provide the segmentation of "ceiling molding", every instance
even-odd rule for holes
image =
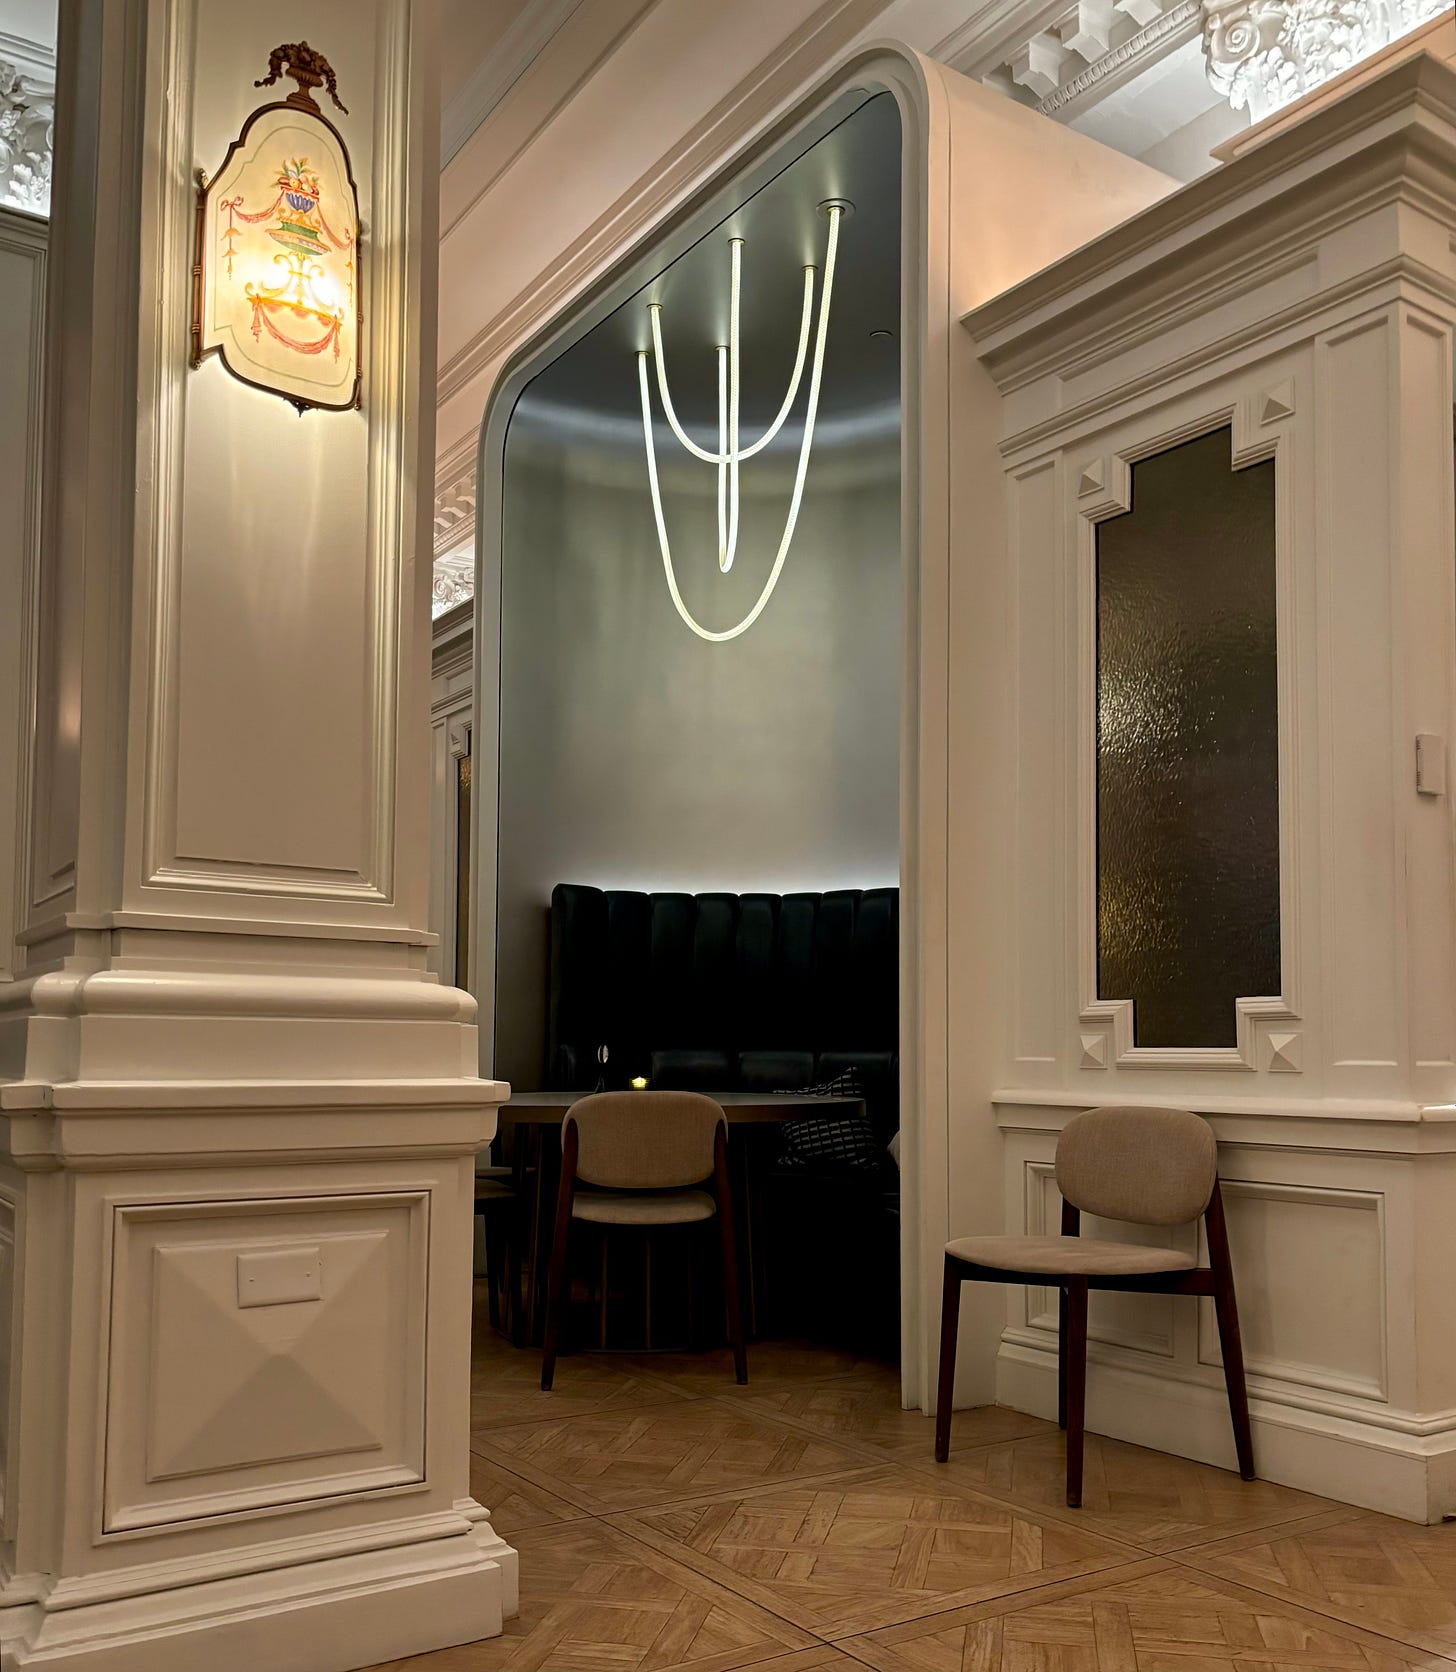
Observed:
[[[1089,62],[1087,66],[1038,102],[1036,108],[1043,114],[1064,120],[1075,113],[1075,107],[1124,83],[1202,32],[1203,22],[1200,0],[1176,0],[1175,4],[1114,47]]]
[[[454,490],[463,482],[474,478],[478,445],[478,433],[472,430],[438,455],[435,470],[435,492],[437,501]]]
[[[583,4],[583,0],[531,0],[445,107],[442,114],[441,166],[443,170],[547,46]]]
[[[437,490],[433,519],[433,550],[437,558],[445,556],[468,544],[473,548],[476,507],[474,468],[441,492]]]
[[[451,163],[442,171],[440,221],[443,242],[653,10],[665,0],[591,0],[591,4],[575,7],[575,26],[561,26],[517,75],[513,85],[461,144]]]
[[[520,291],[514,301],[473,337],[440,368],[436,399],[442,404],[464,391],[475,379],[525,340],[686,195],[710,172],[791,103],[814,74],[880,14],[883,0],[826,0],[788,39],[777,44],[710,112]]]
[[[55,89],[56,73],[55,50],[54,45],[31,39],[0,29],[0,60],[11,64],[17,73],[37,83],[52,95]]]

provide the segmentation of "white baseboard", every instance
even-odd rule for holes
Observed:
[[[486,1524],[468,1524],[452,1536],[104,1600],[70,1603],[63,1590],[49,1592],[38,1601],[0,1608],[0,1667],[5,1672],[54,1667],[66,1672],[297,1672],[343,1672],[500,1634],[504,1616],[516,1611],[517,1556]]]
[[[1456,1423],[1381,1410],[1384,1420],[1362,1421],[1358,1415],[1317,1410],[1261,1394],[1251,1382],[1250,1403],[1257,1473],[1263,1479],[1418,1522],[1435,1524],[1456,1507]],[[1194,1380],[1102,1357],[1089,1348],[1087,1426],[1092,1432],[1230,1469],[1236,1465],[1223,1381]],[[1003,1340],[997,1359],[996,1402],[1055,1421],[1057,1412],[1056,1353],[1023,1342]]]

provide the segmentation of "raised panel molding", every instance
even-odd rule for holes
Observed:
[[[313,415],[335,448],[357,429],[358,470],[366,485],[362,510],[364,589],[361,699],[357,708],[359,771],[348,792],[362,811],[356,827],[351,806],[320,806],[310,839],[338,851],[301,857],[264,852],[198,851],[182,838],[182,803],[205,807],[207,795],[184,785],[184,695],[184,579],[195,567],[200,530],[184,531],[182,487],[189,450],[188,407],[205,405],[198,383],[215,368],[188,369],[182,345],[191,308],[191,253],[195,230],[192,60],[198,0],[172,0],[166,46],[170,84],[181,92],[169,104],[171,116],[161,136],[164,175],[172,184],[159,200],[142,268],[155,278],[156,353],[141,353],[140,404],[157,415],[138,437],[149,487],[140,509],[138,549],[152,554],[140,846],[132,880],[153,892],[163,890],[335,904],[341,914],[393,904],[397,739],[402,639],[408,636],[413,603],[400,592],[401,556],[414,548],[413,460],[403,415],[410,402],[416,344],[389,322],[408,316],[405,220],[412,125],[403,83],[392,77],[370,134],[375,191],[365,208],[368,316],[366,323],[362,419],[352,414]],[[329,610],[328,598],[315,587],[306,607]],[[269,422],[275,414],[249,411],[250,423]],[[195,735],[190,746],[194,768],[203,746]]]
[[[369,1489],[424,1481],[424,1338],[428,1289],[428,1191],[113,1206],[110,1340],[121,1344],[107,1365],[105,1533],[324,1499]],[[271,1272],[299,1280],[260,1295],[257,1286]]]
[[[1224,1178],[1221,1187],[1229,1223],[1246,1368],[1250,1375],[1301,1387],[1377,1401],[1387,1401],[1385,1197],[1380,1192]],[[1198,1363],[1221,1368],[1218,1332],[1211,1302],[1199,1301]]]

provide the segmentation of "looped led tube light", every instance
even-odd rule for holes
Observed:
[[[661,304],[649,304],[657,385],[669,427],[688,453],[718,468],[719,569],[725,573],[731,568],[736,550],[739,519],[738,468],[742,460],[762,451],[779,431],[790,412],[801,381],[811,324],[814,268],[806,265],[803,309],[797,355],[787,395],[770,428],[751,446],[740,449],[738,431],[740,375],[739,331],[742,239],[731,239],[730,342],[718,347],[719,391],[719,439],[716,453],[699,447],[686,434],[678,420],[669,393],[660,325]],[[822,289],[803,435],[789,508],[781,540],[770,573],[753,607],[733,628],[712,631],[697,621],[683,600],[677,581],[664,513],[657,465],[646,349],[639,350],[637,356],[649,485],[664,570],[671,598],[681,619],[696,634],[708,642],[726,642],[740,636],[757,620],[774,592],[786,560],[800,513],[820,395],[840,225],[847,206],[837,201],[824,206],[829,225]]]

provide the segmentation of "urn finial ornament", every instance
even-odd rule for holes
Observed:
[[[304,42],[276,46],[269,55],[268,73],[253,84],[258,87],[274,85],[284,73],[297,83],[296,91],[288,96],[289,101],[317,111],[319,107],[310,90],[324,84],[334,105],[346,115],[348,111],[339,98],[335,73],[327,58]]]

